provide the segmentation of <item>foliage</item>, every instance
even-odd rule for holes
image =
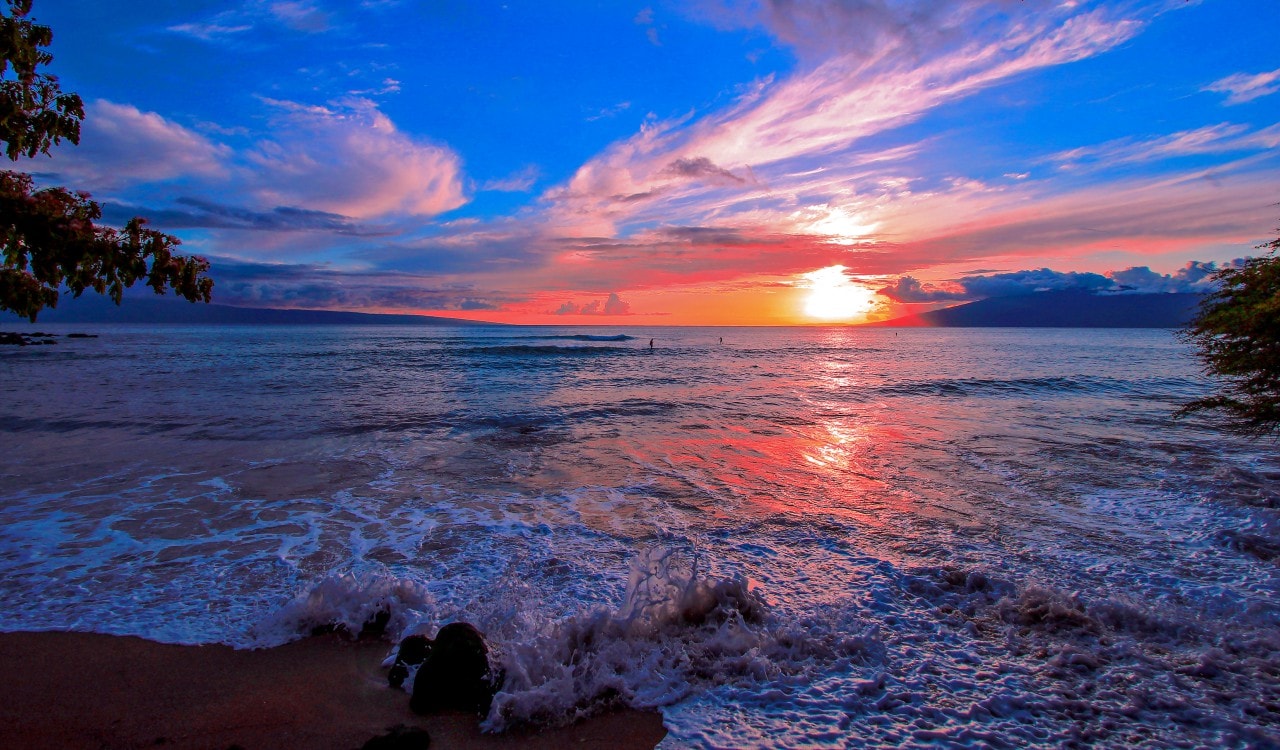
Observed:
[[[79,143],[80,123],[84,116],[82,100],[74,93],[62,93],[55,76],[37,72],[37,68],[52,62],[52,55],[43,49],[53,41],[50,27],[38,25],[26,18],[31,6],[31,0],[7,0],[10,14],[0,17],[0,132],[4,135],[6,156],[13,161],[20,155],[34,157],[65,138],[73,143]]]
[[[0,310],[10,310],[35,321],[40,309],[56,306],[62,286],[77,296],[88,289],[107,294],[119,305],[124,289],[143,279],[158,294],[169,288],[192,302],[210,300],[213,281],[204,275],[209,265],[205,258],[172,254],[180,239],[146,228],[146,219],[134,218],[121,230],[94,225],[102,217],[101,207],[86,194],[57,187],[35,190],[30,175],[6,170],[0,173],[0,248],[4,252],[0,271]],[[64,138],[78,145],[83,108],[79,95],[61,92],[57,78],[37,71],[53,59],[45,49],[52,41],[52,30],[28,20],[32,0],[7,0],[9,15],[0,15],[0,137],[10,161],[45,153]]]
[[[0,216],[9,217],[3,221],[5,264],[0,269],[0,305],[35,319],[37,312],[45,306],[56,307],[59,287],[65,285],[76,297],[87,289],[108,294],[119,305],[124,289],[141,279],[159,294],[169,287],[185,299],[209,301],[213,282],[202,275],[209,265],[203,258],[172,255],[177,239],[145,227],[145,219],[133,218],[122,231],[93,224],[101,217],[101,208],[84,193],[72,193],[60,187],[33,191],[30,176],[13,172],[0,172]]]
[[[1214,276],[1220,287],[1204,301],[1197,316],[1182,334],[1196,346],[1207,372],[1221,377],[1224,381],[1217,394],[1191,402],[1179,410],[1179,415],[1206,409],[1224,412],[1234,429],[1253,435],[1280,435],[1280,258],[1275,254],[1280,248],[1279,238],[1257,248],[1271,250],[1266,256],[1246,259],[1241,266],[1221,270]]]

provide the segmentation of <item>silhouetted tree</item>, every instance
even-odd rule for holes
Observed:
[[[1241,266],[1221,270],[1214,276],[1219,286],[1202,304],[1197,316],[1182,334],[1195,345],[1207,372],[1222,379],[1217,393],[1190,403],[1180,409],[1179,415],[1207,409],[1224,412],[1233,429],[1252,435],[1280,435],[1280,257],[1275,256],[1280,244],[1278,238],[1257,248],[1270,250],[1266,256],[1246,259]]]
[[[134,218],[121,230],[95,225],[103,212],[88,194],[55,187],[35,191],[30,175],[5,170],[0,173],[0,238],[4,258],[0,268],[0,310],[11,310],[34,321],[42,308],[56,306],[62,286],[77,297],[87,289],[108,294],[119,305],[124,289],[143,279],[159,294],[170,288],[191,302],[210,300],[213,283],[205,274],[209,263],[202,257],[173,255],[180,239],[145,227],[146,219]],[[0,138],[11,161],[44,153],[64,139],[78,145],[84,105],[78,95],[61,91],[56,77],[39,71],[53,60],[45,48],[52,42],[52,30],[28,19],[32,0],[7,0],[8,13],[0,16]]]

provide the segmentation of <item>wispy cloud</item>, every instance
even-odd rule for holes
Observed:
[[[237,229],[258,232],[318,232],[357,237],[385,236],[389,232],[384,228],[368,227],[355,222],[348,217],[326,212],[283,206],[264,211],[236,206],[225,205],[199,198],[181,197],[175,200],[176,207],[144,207],[110,203],[104,204],[104,217],[108,222],[122,223],[134,216],[145,216],[158,227],[168,230],[187,228]]]
[[[527,192],[531,190],[541,176],[541,170],[535,165],[529,165],[503,178],[488,180],[480,184],[479,190],[486,191],[515,192]]]
[[[284,25],[291,29],[308,33],[315,33],[330,30],[330,19],[329,14],[314,3],[303,0],[281,0],[268,3],[266,7],[271,16]]]
[[[205,41],[210,41],[243,33],[251,30],[254,26],[249,23],[221,22],[214,20],[203,22],[193,22],[178,24],[168,27],[170,32],[192,36]]]
[[[1116,164],[1143,162],[1190,155],[1273,149],[1280,145],[1280,123],[1256,130],[1241,124],[1222,123],[1147,139],[1118,139],[1094,146],[1081,147],[1051,155],[1046,160],[1067,169],[1073,169],[1088,166],[1104,167]]]
[[[1061,16],[1056,12],[1018,12],[1017,18],[996,13],[976,19],[979,9],[967,3],[937,4],[945,10],[920,14],[890,10],[878,3],[855,3],[851,24],[863,17],[863,10],[880,19],[872,33],[849,51],[819,60],[784,81],[762,80],[745,92],[732,107],[692,120],[649,121],[636,136],[615,144],[580,168],[566,186],[546,193],[554,216],[569,230],[613,235],[651,214],[689,223],[703,223],[738,204],[785,203],[806,192],[813,168],[824,165],[857,163],[874,157],[857,152],[859,142],[915,120],[933,108],[1034,68],[1064,63],[1103,52],[1135,34],[1140,24],[1129,19],[1112,19],[1098,11]],[[719,174],[754,175],[737,187],[718,181],[687,180],[671,164],[714,164]],[[843,49],[842,24],[814,23],[803,26],[804,37],[830,35],[830,44]],[[939,44],[926,57],[916,43],[926,36]],[[770,16],[783,35],[802,33]],[[960,32],[980,28],[982,36]]]
[[[603,119],[612,118],[630,109],[631,105],[631,101],[622,101],[612,106],[601,109],[586,117],[586,121],[595,121]]]
[[[1204,90],[1227,94],[1226,104],[1231,105],[1242,104],[1264,96],[1273,94],[1280,90],[1280,68],[1272,71],[1254,74],[1238,73],[1223,78],[1207,86]]]
[[[322,33],[332,29],[332,14],[311,0],[249,0],[238,7],[222,11],[206,19],[171,25],[167,30],[174,33],[196,37],[204,41],[213,42],[232,40],[245,41],[246,32],[265,26],[275,26],[306,34]]]

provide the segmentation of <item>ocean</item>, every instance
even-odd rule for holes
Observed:
[[[617,704],[660,709],[669,732],[662,747],[985,746],[1280,747],[1280,454],[1275,443],[1233,437],[1201,417],[1173,420],[1172,411],[1211,388],[1186,344],[1169,331],[1036,329],[75,326],[100,336],[0,352],[0,630],[75,630],[134,635],[164,642],[272,646],[335,623],[354,629],[384,609],[396,636],[464,619],[484,631],[507,678],[484,727],[563,723]]]

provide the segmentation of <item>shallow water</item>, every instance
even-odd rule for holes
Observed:
[[[671,747],[962,744],[1000,746],[1262,746],[1280,743],[1280,611],[1278,607],[1280,464],[1275,445],[1233,439],[1200,420],[1171,421],[1171,411],[1208,388],[1184,345],[1165,330],[648,329],[237,327],[100,327],[100,338],[0,351],[0,630],[75,628],[186,643],[279,644],[333,621],[354,627],[387,606],[398,634],[466,618],[491,636],[508,677],[487,725],[566,721],[615,702],[663,709]]]

